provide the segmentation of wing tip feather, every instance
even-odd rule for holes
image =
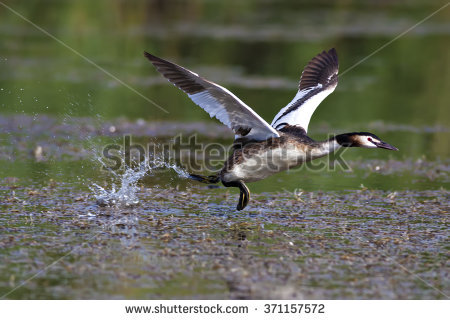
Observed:
[[[161,63],[162,59],[155,56],[151,54],[146,51],[144,51],[144,56],[153,63],[153,62],[160,61]]]
[[[330,50],[326,51],[325,50],[318,54],[312,59],[311,59],[303,70],[299,85],[299,90],[302,90],[314,87],[321,83],[324,87],[328,86],[337,85],[337,75],[339,66],[338,61],[338,57],[337,52],[335,48],[331,48]]]

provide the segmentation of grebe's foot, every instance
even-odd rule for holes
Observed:
[[[215,184],[221,181],[219,175],[214,175],[206,176],[193,174],[189,174],[188,178],[202,183],[211,184]]]

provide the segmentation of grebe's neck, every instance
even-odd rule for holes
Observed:
[[[332,137],[327,140],[319,142],[317,143],[319,144],[317,152],[320,156],[324,156],[333,152],[342,147],[359,147],[364,146],[359,143],[359,137],[360,137],[359,133],[343,133],[345,134],[340,134]]]
[[[333,152],[343,146],[337,142],[339,141],[335,138],[337,137],[335,136],[327,140],[318,142],[318,150],[317,150],[320,155],[320,156],[324,156]]]

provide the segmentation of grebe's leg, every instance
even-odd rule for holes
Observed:
[[[239,180],[238,181],[226,182],[222,182],[225,187],[238,187],[240,190],[240,195],[238,204],[236,208],[239,211],[244,209],[247,205],[250,199],[250,191],[243,181]]]
[[[237,210],[243,210],[247,205],[250,199],[250,191],[243,181],[239,181],[240,195],[240,197],[239,202],[237,206]]]

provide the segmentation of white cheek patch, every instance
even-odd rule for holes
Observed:
[[[371,138],[363,137],[359,139],[362,145],[367,148],[377,148],[377,146],[373,143],[375,142],[377,142],[372,139],[374,138]]]

